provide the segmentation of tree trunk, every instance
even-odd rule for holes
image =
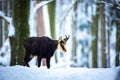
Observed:
[[[96,15],[94,16],[93,17],[92,30],[92,35],[94,38],[94,40],[92,40],[92,66],[93,68],[97,68],[98,67],[97,64],[98,59],[97,61],[97,59],[98,55],[97,57],[98,51],[98,7],[96,10]]]
[[[5,41],[8,37],[8,22],[4,21],[4,31]],[[5,0],[4,3],[4,12],[7,17],[8,15],[8,0]]]
[[[108,18],[108,22],[107,22],[109,29],[107,31],[107,39],[108,37],[107,42],[108,47],[106,48],[108,49],[107,52],[108,50],[107,57],[107,67],[110,68],[110,37],[111,29],[110,31],[111,26],[110,28],[111,24],[111,20],[109,16]]]
[[[45,34],[44,26],[43,23],[44,25],[43,20],[42,8],[39,8],[37,11],[37,24],[38,32],[38,36],[44,36]]]
[[[107,13],[111,14],[110,15],[110,16],[107,17],[108,19],[107,24],[109,28],[108,30],[107,28],[107,37],[108,39],[107,42],[108,45],[107,50],[108,48],[107,53],[108,51],[107,56],[107,68],[110,68],[110,42],[111,30],[110,28],[112,27],[112,21],[113,16],[112,15],[111,12],[109,12],[112,11],[114,11],[114,9],[109,8],[109,10],[111,10]],[[114,3],[114,0],[106,0],[107,3]],[[109,17],[111,16],[112,16],[112,17]]]
[[[56,2],[57,1],[52,1],[52,2],[48,4],[48,11],[49,15],[50,25],[51,36],[54,40],[55,38],[55,8],[56,4],[55,6]]]
[[[76,1],[73,7],[73,11],[72,20],[72,60],[75,62],[73,63],[77,63],[77,43],[76,38],[77,24],[77,13],[78,1]]]
[[[116,14],[116,18],[119,19],[117,22],[116,20],[116,26],[117,28],[116,31],[117,29],[116,34],[116,55],[115,62],[115,66],[119,66],[120,64],[120,58],[119,60],[120,55],[120,9],[116,8],[115,10]],[[120,5],[116,4],[116,7]]]
[[[117,31],[116,36],[116,55],[115,62],[115,66],[119,66],[120,64],[119,58],[120,54],[120,23],[116,23],[117,30],[116,33]]]
[[[2,19],[0,17],[0,48],[2,45]]]
[[[107,67],[106,62],[106,51],[105,53],[106,49],[106,28],[105,23],[106,25],[105,16],[105,7],[104,9],[105,4],[104,3],[100,3],[99,7],[100,5],[100,20],[101,34],[101,45],[102,59],[102,67],[106,68]]]
[[[55,33],[56,35],[55,30],[55,10],[56,4],[56,0],[52,1],[52,2],[48,4],[48,11],[50,24],[51,37],[54,39],[55,39]],[[57,63],[58,62],[57,58],[57,54],[55,54],[55,62]]]
[[[29,7],[30,1],[28,0],[16,0],[18,1],[14,0],[13,1],[13,23],[15,27],[15,31],[16,30],[14,41],[15,39],[15,43],[13,43],[12,48],[13,51],[14,47],[16,47],[16,49],[13,54],[17,54],[17,57],[16,55],[17,59],[17,64],[22,65],[24,56],[23,43],[23,42],[29,35],[29,27],[28,23],[29,13]]]
[[[11,51],[11,60],[10,64],[11,66],[16,65],[17,61],[17,50],[16,45],[17,47],[17,42],[15,38],[16,37],[9,37],[10,41]]]
[[[36,13],[37,19],[37,28],[38,36],[41,37],[39,36],[44,36],[45,34],[44,24],[43,19],[43,14],[42,7],[41,7],[37,9],[37,15]],[[34,4],[34,8],[37,4],[38,3],[43,2],[41,1],[35,1]]]
[[[0,48],[2,45],[2,18],[0,16]],[[0,5],[0,10],[2,10],[2,5]],[[2,3],[1,2],[1,4],[2,4]]]

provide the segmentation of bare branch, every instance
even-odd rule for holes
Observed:
[[[75,0],[75,1],[66,12],[63,16],[60,22],[60,27],[61,27],[67,16],[71,10],[74,6],[74,3],[75,5],[78,0]]]
[[[0,13],[0,18],[4,19],[6,22],[11,23],[12,19],[13,18],[5,16],[3,12],[1,10]]]
[[[42,7],[47,4],[55,0],[50,0],[48,1],[43,1],[37,4],[36,5],[34,8],[33,14],[34,13],[38,10],[38,8]]]

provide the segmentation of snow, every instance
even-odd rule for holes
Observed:
[[[15,29],[12,23],[12,18],[7,16],[5,16],[5,15],[1,10],[0,13],[0,17],[1,17],[9,23],[8,34],[8,36],[14,36],[15,34]]]
[[[47,69],[47,68],[42,66],[42,67],[39,68],[35,67],[27,67],[16,65],[17,66],[7,67],[0,67],[0,80],[74,80],[72,79],[77,80],[120,80],[120,67],[112,68],[88,68],[90,69],[86,68],[73,68],[69,67],[53,68]]]
[[[33,15],[37,10],[37,9],[53,1],[54,0],[51,0],[47,1],[43,1],[37,4],[36,5],[33,10]]]
[[[120,6],[120,2],[119,4],[120,0],[115,0],[116,3],[118,3],[116,4]]]
[[[10,62],[10,55],[11,57],[10,51],[11,53],[10,47],[9,38],[7,39],[6,40],[3,45],[0,49],[0,65],[7,66],[9,66]]]

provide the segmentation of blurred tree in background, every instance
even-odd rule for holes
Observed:
[[[97,7],[96,12],[96,13],[97,14],[93,15],[93,19],[91,31],[92,31],[92,35],[94,38],[92,41],[92,67],[97,68],[98,67],[97,62],[98,64],[98,58],[97,60],[98,53],[97,55],[98,51],[98,41],[97,43],[98,39],[98,22],[99,14],[98,16],[99,8]],[[95,5],[97,6],[98,6],[99,5]]]
[[[28,22],[29,16],[30,0],[16,0],[18,1],[14,0],[13,1],[13,7],[12,14],[13,20],[13,24],[15,27],[16,32],[15,33],[15,37],[13,37],[10,39],[12,44],[11,45],[12,51],[11,56],[12,54],[11,59],[11,65],[15,65],[15,64],[14,60],[18,63],[16,64],[22,65],[24,57],[23,42],[25,39],[29,37],[29,26]],[[14,63],[12,63],[13,61]],[[15,60],[16,59],[18,60]]]
[[[2,46],[6,38],[7,40],[8,36],[8,24],[10,24],[6,21],[4,20],[6,19],[2,19],[0,16],[0,48]],[[12,0],[0,0],[0,10],[4,12],[4,15],[11,17],[11,15],[12,11],[11,13],[12,7]],[[3,35],[4,35],[4,36],[3,37]]]
[[[78,5],[78,1],[76,1],[73,5],[73,9],[72,22],[72,61],[73,59],[74,63],[77,63],[77,57],[76,59],[77,55],[76,52],[77,54],[77,48],[76,50],[77,46],[76,36],[77,24],[77,15],[78,17],[77,11]]]
[[[102,67],[106,67],[106,26],[105,13],[105,3],[101,3],[103,2],[99,3],[98,2],[100,9],[100,27],[101,31],[100,29],[101,33],[101,37],[100,35],[101,39],[101,47],[102,61]]]
[[[56,13],[55,15],[56,4],[56,0],[52,1],[52,2],[48,4],[48,11],[50,24],[50,30],[52,39],[53,39],[57,38],[54,36],[56,36],[55,29],[55,19]],[[55,62],[57,62],[57,54],[55,54]]]
[[[116,30],[117,28],[116,35],[116,56],[115,61],[116,61],[115,65],[118,66],[120,65],[120,4],[119,6],[120,2],[119,1],[119,4],[115,3],[114,8],[115,6],[115,13],[116,17],[114,18],[116,25]]]

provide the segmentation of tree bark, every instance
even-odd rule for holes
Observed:
[[[56,0],[52,1],[52,2],[48,4],[48,13],[49,15],[50,27],[51,36],[54,40],[55,38],[55,33],[56,35],[55,30],[55,10],[56,4]],[[55,54],[55,62],[57,63],[58,62],[57,58],[57,54]]]
[[[6,40],[8,37],[8,24],[5,20],[4,23],[4,34]],[[5,0],[4,3],[4,12],[7,17],[8,15],[8,0]]]
[[[17,56],[16,55],[17,61],[16,59],[17,63],[17,64],[22,65],[24,56],[23,42],[29,35],[29,27],[28,23],[29,13],[29,8],[30,0],[16,0],[18,1],[14,0],[13,1],[13,16],[12,14],[13,18],[13,23],[15,27],[16,32],[15,33],[15,39],[14,37],[15,42],[13,43],[12,50],[13,50],[15,46],[16,50],[11,54],[16,54]]]
[[[94,37],[94,40],[92,40],[92,66],[93,68],[97,68],[98,66],[97,65],[98,61],[97,63],[98,60],[97,59],[98,55],[97,57],[98,51],[98,7],[96,10],[96,15],[94,16],[93,17],[92,30],[92,37]]]
[[[119,55],[120,57],[120,23],[116,23],[117,30],[116,28],[117,32],[116,30],[116,55],[115,62],[115,66],[119,66],[120,64]]]
[[[2,18],[0,16],[0,48],[2,45]],[[2,5],[0,5],[0,10],[2,10]]]
[[[17,42],[15,38],[16,37],[9,37],[11,49],[11,60],[10,64],[11,66],[16,65],[17,61],[17,47],[16,49]]]
[[[73,63],[77,63],[77,43],[76,38],[77,24],[77,13],[78,1],[76,1],[73,7],[73,11],[72,20],[72,60],[75,62]]]
[[[116,8],[115,10],[116,14],[116,18],[118,18],[118,21],[116,21],[116,26],[117,28],[116,31],[117,29],[116,34],[116,55],[115,62],[115,66],[119,66],[120,64],[120,58],[119,60],[120,54],[120,9]],[[115,3],[116,7],[118,6],[117,2],[116,5]]]
[[[37,11],[37,22],[38,32],[38,36],[44,36],[45,34],[44,26],[43,23],[44,25],[43,19],[42,8],[39,8]]]
[[[101,34],[101,46],[102,60],[102,67],[106,68],[107,67],[106,58],[106,28],[105,24],[106,26],[105,15],[105,7],[104,9],[105,5],[104,3],[100,3],[99,7],[100,5],[100,20]]]
[[[0,48],[2,45],[2,21],[0,17]]]

